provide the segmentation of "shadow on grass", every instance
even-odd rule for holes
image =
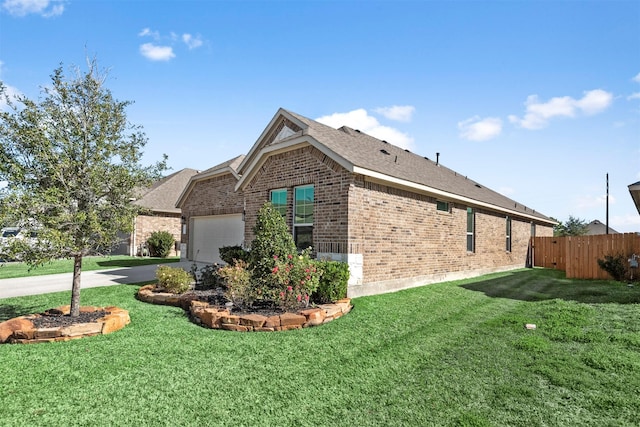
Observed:
[[[25,305],[0,305],[0,323],[10,319],[21,316],[26,315],[34,314],[39,312],[37,307],[33,306]]]
[[[567,279],[563,271],[547,269],[536,269],[519,270],[483,280],[461,285],[461,287],[472,291],[482,292],[487,296],[497,298],[505,298],[531,302],[558,299],[583,303],[607,303],[630,304],[640,303],[640,284],[637,283],[631,286],[621,282],[599,280]]]
[[[162,263],[171,263],[178,262],[181,260],[177,258],[141,258],[119,259],[111,260],[97,261],[96,264],[102,267],[132,267],[148,265],[154,265]]]

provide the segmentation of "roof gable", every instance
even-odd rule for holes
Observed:
[[[177,211],[179,212],[182,205],[197,182],[212,178],[213,177],[231,173],[236,179],[236,180],[240,178],[238,171],[239,166],[245,157],[243,154],[219,164],[199,173],[192,175],[187,183],[183,188],[182,192],[176,200],[174,205]]]

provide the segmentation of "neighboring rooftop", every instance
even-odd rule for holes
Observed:
[[[173,213],[179,214],[181,210],[175,207],[176,202],[189,182],[192,177],[200,172],[194,169],[185,168],[167,176],[157,181],[149,188],[142,191],[142,196],[133,202],[154,212]]]
[[[594,220],[587,225],[587,231],[586,235],[596,235],[607,234],[607,225],[598,220]],[[618,234],[620,233],[609,226],[608,234]]]

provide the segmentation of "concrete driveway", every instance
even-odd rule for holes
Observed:
[[[0,299],[5,298],[48,293],[62,291],[71,291],[73,273],[58,274],[10,279],[0,279]],[[91,271],[81,272],[81,289],[111,285],[136,283],[155,280],[155,273],[158,265],[147,265],[143,266],[118,268],[106,270]],[[159,265],[168,265],[172,267],[181,267],[189,272],[193,263],[189,261]]]

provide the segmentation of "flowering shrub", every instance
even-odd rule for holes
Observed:
[[[315,291],[319,283],[321,272],[316,268],[316,264],[314,260],[310,258],[309,250],[305,250],[299,255],[288,254],[284,257],[274,256],[274,266],[271,272],[271,280],[274,285],[274,289],[277,293],[276,300],[282,309],[289,310],[308,306],[311,294]]]
[[[238,306],[251,306],[256,298],[256,292],[254,287],[251,283],[252,273],[245,261],[238,260],[232,265],[228,265],[223,267],[218,270],[218,275],[224,279],[226,286],[225,297]]]
[[[184,293],[189,289],[193,279],[192,275],[188,272],[181,268],[176,268],[164,265],[157,268],[156,273],[156,277],[158,281],[158,285],[170,292],[175,293]]]

